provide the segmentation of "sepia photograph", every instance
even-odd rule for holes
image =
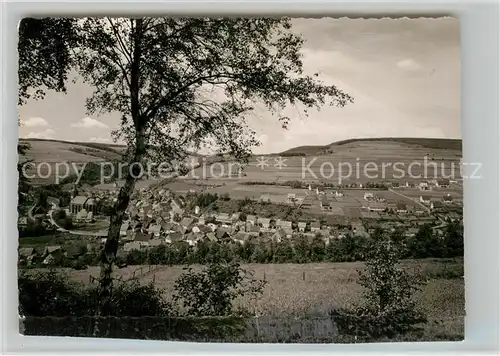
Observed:
[[[464,341],[465,297],[464,264],[463,179],[481,178],[481,165],[462,161],[460,20],[452,17],[421,18],[159,17],[99,17],[75,18],[23,18],[18,27],[18,266],[19,330],[23,335],[87,337],[221,343],[348,343]]]

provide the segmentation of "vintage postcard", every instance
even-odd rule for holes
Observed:
[[[465,315],[462,146],[461,136],[460,27],[456,18],[162,18],[25,18],[19,25],[19,130],[18,272],[20,328],[25,335],[75,336],[213,342],[262,343],[331,343],[463,340]],[[467,174],[475,174],[480,167],[468,167]]]

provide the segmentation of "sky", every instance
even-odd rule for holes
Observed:
[[[460,27],[459,20],[447,17],[435,19],[430,18],[410,19],[362,19],[334,18],[310,19],[298,18],[292,20],[292,31],[303,36],[305,42],[302,51],[305,74],[319,73],[319,79],[326,84],[337,86],[354,97],[354,102],[343,108],[325,107],[318,111],[312,110],[306,118],[297,107],[288,107],[285,112],[292,118],[287,130],[282,129],[281,124],[259,105],[247,122],[255,130],[262,145],[253,151],[259,153],[272,153],[303,145],[322,145],[345,139],[377,137],[412,137],[461,138]],[[44,100],[30,101],[19,109],[21,119],[20,138],[44,138],[77,141],[112,142],[110,132],[118,127],[120,114],[90,117],[85,112],[85,98],[91,95],[92,88],[78,81],[68,86],[67,94],[48,92]]]

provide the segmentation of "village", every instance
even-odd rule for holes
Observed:
[[[357,187],[331,189],[318,185],[313,188],[310,183],[302,194],[288,193],[284,204],[296,210],[310,212],[307,218],[296,220],[267,215],[247,214],[237,211],[217,211],[192,205],[189,199],[204,192],[190,190],[186,193],[174,192],[167,188],[142,188],[136,191],[126,213],[126,218],[120,229],[120,252],[125,253],[165,245],[184,243],[194,248],[201,241],[246,244],[265,244],[296,240],[303,236],[311,243],[320,239],[326,246],[334,239],[341,239],[347,236],[369,237],[377,228],[392,232],[399,230],[406,237],[414,237],[422,225],[431,224],[438,235],[447,220],[461,220],[462,200],[446,192],[448,188],[459,189],[458,182],[447,179],[438,179],[413,183],[400,184],[393,182],[378,185],[384,189],[371,189],[369,184]],[[68,207],[62,208],[53,202],[48,221],[58,230],[75,235],[87,236],[91,241],[86,248],[96,250],[106,242],[108,217],[102,215],[100,202],[114,203],[120,187],[115,183],[111,189],[97,189],[90,187],[73,196]],[[58,211],[70,218],[80,229],[70,230],[60,227],[54,218]],[[63,246],[54,245],[46,247],[44,264],[50,264],[52,253],[61,253]],[[271,205],[275,196],[264,194],[254,203]],[[20,251],[21,255],[29,255],[30,251]],[[413,194],[405,195],[405,189]]]

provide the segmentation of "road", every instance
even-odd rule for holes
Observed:
[[[68,233],[74,235],[84,236],[103,237],[107,236],[107,230],[103,230],[96,232],[85,231],[75,230],[71,230],[65,229],[58,225],[56,221],[54,220],[53,215],[59,208],[53,201],[52,203],[52,207],[47,214],[49,218],[50,223],[55,227],[57,231],[62,232]]]

